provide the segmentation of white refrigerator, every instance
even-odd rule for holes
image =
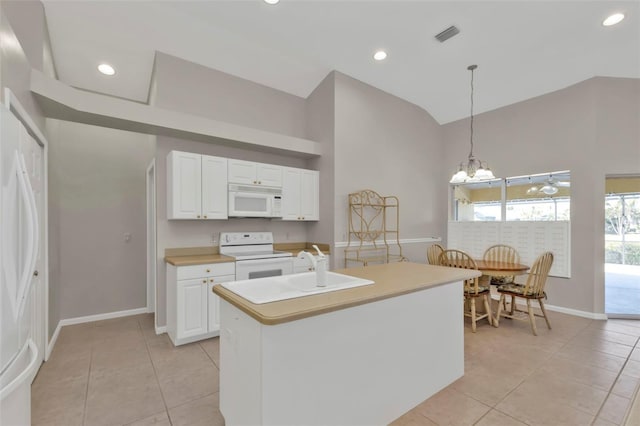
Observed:
[[[31,137],[22,124],[9,110],[0,105],[0,308],[0,425],[30,425],[31,382],[39,366],[38,349],[30,335],[32,318],[30,297],[35,273],[39,241],[38,216],[35,196],[28,176],[24,154],[21,147],[21,141]]]

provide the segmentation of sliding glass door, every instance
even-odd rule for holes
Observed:
[[[607,194],[605,198],[605,311],[609,317],[635,317],[640,318],[640,187],[640,178],[624,178],[628,182],[624,185],[623,179],[613,179],[607,178]]]

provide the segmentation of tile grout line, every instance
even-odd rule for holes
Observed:
[[[160,392],[162,399],[163,404],[165,407],[165,412],[170,425],[172,426],[173,422],[171,418],[162,387],[160,384],[157,369],[152,357],[148,341],[145,335],[142,331],[142,327],[138,319],[138,326],[142,334],[150,361],[154,372],[154,376]]]
[[[510,395],[528,379],[541,368],[543,367],[542,363],[540,366],[533,370],[519,382],[501,399],[492,406],[491,407],[492,410],[495,410],[512,418],[524,424],[529,425],[529,423],[525,421],[507,414],[496,408],[496,407]],[[556,350],[551,352],[547,358],[544,361],[548,360],[558,353],[563,348],[568,344],[570,340],[589,327],[593,321],[587,325],[586,325],[572,337],[566,340],[563,345]],[[473,397],[469,395],[466,395],[473,399],[485,405],[487,405]],[[478,422],[490,412],[490,410],[482,416],[478,421]]]
[[[630,359],[631,355],[638,344],[640,337],[636,337],[636,343],[632,347],[632,349],[625,360],[625,361],[617,375],[607,394],[596,415],[592,424],[597,420],[604,406],[609,399],[612,393],[612,391],[623,372],[627,364]]]
[[[93,329],[95,325],[90,328],[92,328],[90,336],[91,336],[90,353],[89,367],[87,375],[87,383],[85,393],[85,399],[84,404],[82,424],[86,425],[87,414],[88,398],[88,392],[91,379],[91,373],[93,361],[94,351],[94,335],[95,333]]]

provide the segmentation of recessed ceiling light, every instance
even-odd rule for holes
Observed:
[[[98,70],[103,74],[106,75],[111,76],[115,74],[115,70],[111,65],[104,63],[103,63],[98,66]]]
[[[617,24],[623,20],[625,16],[623,13],[616,13],[607,17],[602,23],[603,26],[611,26]]]
[[[376,51],[373,56],[375,60],[380,61],[384,60],[387,56],[387,54],[385,51],[381,50],[377,51]]]
[[[271,5],[275,5],[275,4],[279,3],[280,0],[264,0],[264,2]]]

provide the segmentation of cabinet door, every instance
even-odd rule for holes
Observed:
[[[220,331],[220,319],[219,298],[212,290],[213,286],[225,282],[230,282],[235,280],[235,275],[228,275],[226,276],[220,276],[209,279],[209,283],[207,287],[208,311],[208,332]]]
[[[256,175],[258,184],[266,186],[278,187],[282,187],[283,183],[283,170],[282,166],[267,164],[256,163]]]
[[[300,220],[300,205],[301,173],[301,169],[291,168],[284,168],[282,191],[282,220]]]
[[[207,308],[208,302],[206,293],[208,281],[205,277],[191,280],[182,280],[177,282],[177,318],[176,334],[179,339],[205,334],[208,328],[207,319]]]
[[[227,204],[228,200],[227,193],[227,159],[225,158],[203,155],[202,158],[202,218],[207,219],[227,219]]]
[[[256,163],[240,160],[228,159],[228,183],[249,184],[257,184],[256,169]]]
[[[309,170],[301,170],[301,177],[300,202],[300,215],[303,220],[319,220],[319,174],[317,171]]]
[[[167,158],[167,215],[168,219],[196,219],[201,217],[201,155],[176,151],[171,151]]]

